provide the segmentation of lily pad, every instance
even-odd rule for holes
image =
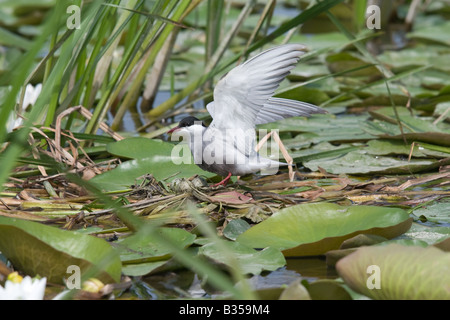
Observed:
[[[429,245],[433,245],[446,239],[450,239],[450,227],[431,227],[416,223],[413,223],[410,229],[405,233],[404,237],[407,239],[412,239],[418,241],[423,241]]]
[[[403,140],[404,137],[409,142],[419,141],[442,146],[450,146],[450,131],[447,126],[441,127],[434,125],[431,122],[411,116],[403,115],[401,117],[403,132],[402,134],[399,127],[394,118],[386,118],[385,121],[376,120],[364,123],[364,129],[367,133],[378,136],[384,139],[388,139]],[[377,114],[372,111],[372,115],[374,116]]]
[[[276,94],[276,98],[277,97],[289,99],[307,102],[312,104],[319,105],[329,99],[329,97],[326,93],[321,90],[316,89],[303,86],[304,87],[297,87],[294,89],[287,90],[283,92]]]
[[[450,300],[450,274],[449,270],[450,260],[450,254],[434,247],[405,246],[397,244],[391,244],[386,246],[373,246],[360,248],[355,252],[342,259],[337,263],[336,268],[339,274],[350,288],[373,299],[394,299],[398,300],[429,299],[435,300],[439,299]],[[368,266],[374,266],[369,271]]]
[[[439,25],[432,26],[418,30],[416,30],[408,34],[408,36],[414,39],[428,40],[429,41],[442,43],[450,46],[450,36],[449,38],[450,30],[450,22],[447,21]]]
[[[162,261],[158,261],[143,263],[131,264],[127,264],[123,266],[122,273],[128,276],[141,276],[146,275],[158,268],[166,264],[168,260],[164,260]]]
[[[328,67],[332,73],[343,72],[360,67],[365,66],[370,64],[354,54],[347,52],[341,52],[337,53],[329,54],[326,58],[326,62]],[[352,77],[369,76],[379,75],[379,70],[374,66],[366,68],[356,71],[346,73],[346,76]]]
[[[127,264],[131,264],[152,262],[166,260],[171,257],[173,250],[170,246],[167,245],[167,241],[180,248],[184,248],[190,246],[195,240],[196,236],[182,229],[174,228],[160,228],[157,232],[157,236],[151,233],[147,234],[142,232],[128,237],[118,243],[122,263]]]
[[[136,179],[146,174],[152,174],[158,180],[163,180],[170,181],[176,178],[187,178],[198,174],[208,177],[216,176],[215,174],[204,171],[197,166],[193,161],[188,147],[181,149],[179,153],[172,155],[175,145],[162,141],[143,138],[129,138],[120,141],[108,144],[107,149],[111,154],[125,158],[133,159],[124,162],[112,170],[96,176],[90,180],[95,185],[101,189],[109,191],[125,189],[134,184]],[[177,157],[178,155],[184,157],[184,163],[179,159],[174,161],[174,156]]]
[[[401,160],[390,157],[377,156],[366,154],[364,150],[356,150],[348,153],[340,157],[331,157],[303,162],[304,166],[313,171],[317,171],[319,167],[325,169],[328,173],[339,174],[345,173],[350,174],[407,174],[413,172],[418,172],[430,169],[435,163],[438,167],[440,165],[437,161],[429,160],[423,160],[413,159],[409,161],[407,160]]]
[[[352,300],[351,296],[345,289],[341,284],[334,280],[326,279],[322,279],[311,283],[306,287],[308,291],[312,300]]]
[[[245,220],[239,219],[232,219],[226,226],[223,231],[223,235],[227,238],[231,240],[235,240],[237,237],[239,235],[250,228],[250,226]]]
[[[330,250],[338,249],[344,240],[351,238],[359,234],[374,234],[390,239],[402,234],[410,228],[412,221],[407,212],[398,208],[390,208],[371,206],[342,206],[330,203],[312,203],[298,205],[283,209],[274,214],[269,218],[246,231],[237,238],[238,241],[254,248],[273,247],[282,250],[285,256],[300,256],[321,255]]]
[[[444,201],[437,201],[427,206],[414,210],[413,214],[419,217],[424,217],[428,221],[444,223],[450,223],[450,201],[442,200]]]
[[[82,273],[95,271],[94,276],[105,282],[116,282],[120,280],[121,268],[118,252],[104,240],[85,234],[67,231],[30,221],[0,217],[0,251],[11,261],[15,268],[31,276],[37,275],[47,278],[49,282],[59,283],[72,274],[68,273],[67,268],[72,265],[79,266]]]
[[[372,140],[368,142],[368,146],[365,150],[370,154],[375,155],[396,155],[400,154],[408,156],[411,150],[411,145],[406,145],[403,141],[381,140]],[[415,145],[412,154],[412,156],[417,158],[422,157],[432,157],[443,158],[450,157],[450,153],[442,152],[427,148],[433,146],[425,144],[423,146],[419,145]]]
[[[311,300],[310,294],[303,284],[302,284],[300,279],[298,279],[289,284],[287,288],[284,289],[279,298],[279,300]]]
[[[359,150],[357,149],[365,148],[365,146],[354,146],[350,144],[342,144],[338,146],[335,146],[327,142],[323,142],[307,149],[298,151],[294,151],[290,153],[291,157],[293,158],[296,163],[308,161],[325,158],[336,157],[342,156],[352,151]]]
[[[286,263],[284,256],[278,249],[268,247],[260,251],[257,251],[241,243],[235,242],[226,242],[227,248],[232,259],[227,259],[228,255],[222,251],[220,247],[213,243],[202,246],[199,250],[199,254],[206,256],[215,261],[230,266],[237,266],[242,273],[258,275],[264,270],[273,271],[284,266]]]
[[[316,114],[308,118],[297,117],[289,118],[266,124],[257,127],[261,129],[272,130],[277,130],[281,133],[288,132],[292,134],[297,134],[294,138],[283,140],[288,148],[294,149],[298,148],[302,148],[311,144],[318,144],[324,142],[345,142],[364,141],[373,139],[376,136],[367,133],[361,124],[368,119],[369,115],[345,116],[341,116],[337,117],[330,114]]]
[[[161,140],[142,138],[144,137],[131,137],[115,142],[110,143],[106,145],[107,151],[113,155],[118,156],[123,158],[136,159],[142,159],[147,158],[150,156],[161,154],[161,155],[165,155],[170,154],[172,150],[174,145]]]

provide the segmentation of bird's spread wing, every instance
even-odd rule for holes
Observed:
[[[267,101],[259,111],[255,120],[255,124],[263,124],[268,123],[290,117],[301,116],[309,117],[312,114],[322,113],[328,113],[324,109],[308,103],[294,100],[280,98],[276,98],[272,97]]]
[[[214,103],[207,106],[208,110],[213,118],[211,125],[218,128],[253,128],[257,122],[258,115],[263,107],[270,99],[281,82],[288,74],[298,61],[300,56],[305,52],[305,46],[298,44],[287,44],[267,50],[233,69],[223,78],[219,81],[214,90]],[[265,112],[265,119],[268,112]]]

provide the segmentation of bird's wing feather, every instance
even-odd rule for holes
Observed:
[[[288,74],[298,61],[300,56],[304,53],[305,46],[297,44],[287,44],[270,49],[256,56],[233,69],[223,78],[217,84],[214,91],[214,105],[209,105],[208,110],[211,114],[213,118],[211,125],[218,128],[254,128],[257,118],[259,112],[272,96],[281,82]]]
[[[263,106],[259,111],[255,120],[255,124],[263,124],[268,123],[290,117],[298,116],[302,116],[309,117],[311,114],[324,113],[328,112],[323,109],[314,105],[304,102],[289,99],[277,98],[271,97]]]

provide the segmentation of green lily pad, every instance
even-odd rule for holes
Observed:
[[[450,36],[449,38],[450,30],[450,23],[448,21],[438,25],[434,25],[427,28],[416,30],[408,34],[408,36],[415,39],[419,39],[442,43],[450,46]]]
[[[326,279],[322,279],[313,282],[308,285],[307,289],[312,300],[352,300],[351,296],[341,284],[334,280]]]
[[[431,246],[426,248],[414,246],[405,246],[397,244],[391,244],[386,246],[373,246],[360,248],[355,252],[337,262],[336,268],[339,274],[350,288],[373,299],[394,299],[399,300],[430,299],[435,300],[439,299],[450,300],[450,253],[441,250]]]
[[[450,238],[450,227],[431,227],[423,225],[417,223],[413,223],[410,229],[403,236],[407,239],[411,239],[419,241],[423,241],[429,245],[433,245],[439,242]]]
[[[402,136],[402,134],[394,118],[388,120],[390,121],[384,121],[376,120],[364,123],[364,130],[368,133],[384,139],[388,139],[403,140],[403,137],[410,143],[420,141],[427,143],[443,146],[450,146],[450,131],[446,126],[442,129],[428,121],[410,116],[402,115],[401,117],[402,125],[404,132]],[[374,116],[376,113],[372,113]]]
[[[227,238],[231,240],[235,240],[237,237],[239,235],[250,228],[250,226],[245,220],[239,219],[232,219],[226,226],[223,230],[223,235]]]
[[[412,221],[407,212],[398,208],[390,208],[371,206],[342,206],[330,203],[312,203],[298,205],[283,209],[274,214],[269,218],[248,230],[237,237],[237,241],[254,248],[273,247],[282,250],[285,256],[300,256],[321,255],[330,250],[338,249],[344,240],[351,238],[359,234],[374,234],[390,239],[402,234],[410,228]]]
[[[436,116],[440,116],[449,111],[446,110],[450,109],[450,102],[442,102],[437,104],[435,109],[434,111],[434,115]]]
[[[389,157],[378,156],[366,154],[364,150],[359,150],[355,151],[352,151],[340,157],[331,157],[313,160],[304,162],[303,165],[313,171],[317,171],[319,167],[325,169],[328,173],[339,174],[345,173],[350,174],[407,174],[413,172],[418,172],[429,169],[435,164],[439,166],[438,161],[428,160],[423,160],[413,159],[409,161],[407,160],[401,160]]]
[[[116,142],[108,143],[106,146],[108,152],[112,154],[123,158],[134,159],[144,159],[150,156],[159,155],[165,155],[170,154],[174,145],[161,140],[142,138],[144,137],[131,137]]]
[[[437,201],[429,205],[416,209],[413,213],[417,216],[426,218],[427,221],[447,223],[450,223],[450,201],[442,200],[444,201]]]
[[[330,114],[314,114],[310,118],[296,117],[289,118],[266,124],[259,125],[258,128],[269,130],[277,130],[281,133],[286,132],[298,133],[303,132],[302,134],[298,135],[293,139],[288,140],[291,147],[295,147],[295,140],[298,140],[297,144],[304,145],[308,143],[315,143],[337,141],[341,142],[346,141],[363,141],[373,139],[374,135],[368,134],[360,124],[365,122],[369,117],[368,115],[348,116],[344,116],[336,117]]]
[[[172,152],[175,145],[167,142],[143,138],[129,138],[116,142],[107,145],[107,151],[114,155],[125,158],[133,159],[124,162],[112,170],[96,176],[90,180],[95,185],[99,188],[106,191],[120,190],[128,188],[135,183],[136,179],[146,174],[152,174],[158,180],[164,180],[169,182],[176,178],[187,178],[196,175],[202,175],[208,177],[216,176],[215,174],[204,171],[194,164],[188,146],[173,155],[185,157],[185,163],[178,164],[173,161]]]
[[[400,154],[409,156],[411,149],[411,145],[405,145],[404,141],[382,140],[372,140],[368,142],[368,146],[365,151],[373,155],[396,155]],[[419,145],[415,145],[411,156],[418,158],[429,157],[443,158],[450,157],[450,153],[442,152],[429,149],[429,147],[434,147],[430,145],[423,144],[423,146]]]
[[[275,95],[276,97],[295,100],[302,101],[314,104],[319,105],[329,99],[329,97],[324,91],[313,88],[304,86],[300,87],[296,87],[293,89],[286,88],[285,91],[280,92]]]
[[[227,248],[233,259],[227,259],[228,255],[223,252],[222,248],[213,243],[206,244],[199,249],[199,253],[217,262],[233,267],[235,262],[240,271],[245,274],[252,274],[256,275],[260,274],[263,270],[272,271],[284,266],[286,263],[285,259],[282,253],[277,249],[269,247],[262,250],[258,251],[241,243],[235,242],[226,242]]]
[[[340,32],[327,32],[325,33],[318,33],[313,36],[298,33],[293,35],[291,41],[298,43],[302,43],[312,50],[319,50],[327,48],[337,47],[344,46],[348,43],[348,39],[345,35]]]
[[[354,54],[347,52],[340,52],[338,53],[329,54],[326,58],[326,62],[328,67],[332,73],[342,72],[371,64],[363,60],[362,58],[358,57]],[[376,75],[380,73],[378,69],[374,66],[366,68],[356,71],[346,73],[346,76],[353,77],[367,76],[371,76]]]
[[[140,232],[134,235],[128,237],[118,243],[118,247],[120,252],[120,258],[123,264],[132,264],[152,262],[170,259],[173,250],[171,247],[167,245],[168,240],[172,244],[180,248],[184,248],[190,246],[195,240],[196,236],[182,229],[174,228],[159,228],[156,235],[149,233]]]
[[[311,300],[311,298],[308,291],[303,284],[302,284],[300,279],[298,279],[289,284],[283,291],[280,295],[279,300]]]
[[[393,239],[380,243],[379,245],[399,244],[401,245],[408,246],[414,246],[427,247],[428,245],[426,241],[415,239]]]
[[[335,146],[327,142],[323,142],[304,150],[290,152],[290,154],[293,159],[295,163],[310,161],[317,159],[336,157],[342,156],[348,153],[366,147],[362,145],[360,146],[354,146],[350,144],[342,144],[338,146]]]
[[[168,260],[164,260],[162,261],[158,261],[143,263],[131,264],[127,264],[123,266],[122,271],[123,274],[129,276],[141,276],[146,275],[158,268],[166,264]]]
[[[80,233],[67,231],[30,221],[0,217],[0,251],[11,261],[15,268],[31,276],[37,275],[47,278],[49,282],[60,283],[64,278],[68,278],[73,273],[68,273],[67,268],[72,265],[79,266],[82,273],[95,271],[94,276],[105,282],[116,282],[120,281],[121,265],[118,252],[105,241],[95,237]]]

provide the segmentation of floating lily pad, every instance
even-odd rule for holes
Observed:
[[[350,294],[347,291],[341,284],[334,280],[326,279],[322,279],[311,283],[307,287],[308,291],[310,295],[312,300],[351,300],[352,298]]]
[[[403,140],[404,137],[410,143],[419,141],[442,146],[450,146],[450,131],[447,126],[441,126],[433,125],[431,122],[411,116],[403,115],[401,117],[403,131],[403,135],[399,127],[394,118],[386,118],[387,121],[376,120],[364,123],[364,129],[367,133],[378,136],[384,139],[390,139]],[[372,115],[376,115],[376,113],[372,113]]]
[[[389,239],[393,238],[402,234],[410,228],[412,221],[407,212],[398,208],[388,208],[372,206],[341,206],[330,203],[313,203],[293,206],[279,211],[264,221],[254,226],[239,236],[238,241],[254,248],[273,247],[282,250],[285,256],[299,256],[320,255],[339,248],[343,241],[362,233],[379,235]]]
[[[191,177],[197,174],[209,177],[216,175],[201,169],[193,162],[188,146],[172,155],[175,145],[170,143],[144,138],[129,138],[120,141],[108,144],[107,149],[111,154],[125,158],[133,159],[124,162],[114,169],[94,177],[90,181],[99,188],[108,191],[119,190],[128,188],[135,183],[136,179],[146,174],[152,174],[158,180],[163,180],[170,181],[176,178],[186,178]],[[185,163],[174,162],[174,156],[185,156]]]
[[[72,265],[80,267],[81,273],[94,272],[94,276],[105,282],[116,282],[120,280],[121,267],[118,252],[105,241],[95,237],[80,233],[67,231],[30,221],[0,217],[0,250],[13,264],[15,268],[31,276],[39,275],[47,278],[49,282],[60,283],[73,274],[67,272],[67,268]]]
[[[173,249],[167,245],[167,241],[180,248],[185,248],[192,244],[197,236],[182,229],[174,228],[161,228],[157,231],[158,235],[139,233],[126,238],[122,241],[118,242],[118,246],[120,253],[120,258],[123,263],[128,264],[144,263],[165,260],[171,257]]]
[[[245,220],[239,219],[232,219],[226,226],[223,231],[223,235],[227,238],[231,240],[235,240],[237,237],[239,235],[245,231],[250,228],[250,226]]]
[[[429,245],[433,245],[442,241],[450,238],[450,227],[431,227],[416,223],[413,223],[410,229],[405,233],[404,238],[419,241],[423,241]]]
[[[181,250],[193,244],[197,236],[182,229],[172,228],[161,228],[157,231],[157,235],[153,234],[139,233],[128,237],[117,243],[123,267],[122,271],[124,275],[135,276],[143,276],[157,269],[165,266],[172,259],[173,248],[167,245],[167,241]]]
[[[207,244],[203,246],[199,249],[199,253],[208,257],[220,263],[230,266],[237,266],[242,273],[247,274],[252,274],[256,275],[261,273],[263,270],[272,271],[284,266],[286,263],[284,256],[278,249],[272,248],[266,248],[260,251],[258,251],[241,243],[235,242],[227,242],[226,244],[229,255],[223,252],[222,248],[213,243]],[[227,258],[232,257],[232,260]]]
[[[302,101],[318,105],[328,100],[329,96],[324,92],[315,88],[303,87],[297,87],[294,89],[287,89],[286,91],[278,93],[276,96],[277,97],[295,100]]]
[[[332,73],[343,72],[360,67],[365,66],[370,64],[354,54],[347,52],[338,52],[340,53],[329,54],[326,58],[326,62],[329,68]],[[379,75],[379,70],[375,66],[371,66],[360,70],[347,73],[345,75],[350,77],[371,76],[375,75]]]
[[[403,141],[383,140],[372,140],[368,142],[368,148],[364,149],[370,154],[375,155],[397,155],[401,154],[404,155],[409,156],[411,149],[411,145],[406,145]],[[430,157],[443,158],[450,157],[450,153],[442,152],[430,149],[430,148],[434,146],[423,144],[424,146],[419,145],[415,145],[413,149],[412,156],[417,158]]]
[[[417,209],[413,212],[416,216],[420,217],[424,217],[428,221],[446,223],[450,223],[450,201],[446,200],[441,201],[437,201],[431,204]]]
[[[355,252],[337,262],[336,268],[339,274],[350,288],[373,299],[393,299],[400,300],[429,299],[434,300],[439,299],[450,300],[450,274],[449,270],[450,260],[450,254],[434,247],[405,246],[397,244],[391,244],[386,246],[373,246],[360,248]],[[369,271],[368,266],[374,266]]]
[[[449,38],[450,30],[450,22],[447,21],[441,24],[422,29],[416,30],[408,34],[409,37],[415,39],[427,40],[433,42],[437,42],[445,44],[450,46],[450,36]]]
[[[142,263],[132,264],[125,264],[122,269],[122,273],[128,276],[141,276],[146,275],[158,268],[166,264],[168,260],[164,260],[162,261],[158,261]]]
[[[359,150],[350,152],[340,157],[332,157],[307,161],[303,163],[303,165],[313,171],[317,171],[320,167],[330,173],[337,174],[345,173],[350,174],[407,174],[413,172],[418,172],[431,168],[436,161],[430,160],[421,160],[413,159],[409,161],[407,159],[401,160],[390,157],[377,156],[366,154],[364,150],[360,151]]]
[[[360,146],[354,146],[350,144],[342,144],[339,146],[334,146],[327,142],[322,142],[306,150],[294,151],[290,153],[291,157],[293,158],[295,163],[309,161],[317,159],[336,157],[342,156],[352,151],[353,151],[366,147],[362,145]]]
[[[279,300],[311,300],[310,294],[303,284],[302,284],[300,279],[297,279],[290,284],[284,289],[279,298]]]
[[[330,114],[322,114],[318,115],[313,115],[309,118],[297,117],[289,118],[274,122],[258,126],[258,128],[270,130],[278,130],[280,133],[285,132],[299,133],[304,132],[289,140],[290,145],[294,145],[296,139],[300,145],[304,145],[308,143],[318,143],[326,141],[330,142],[335,141],[343,142],[344,141],[363,141],[372,139],[376,136],[370,134],[362,127],[361,123],[364,123],[369,117],[368,115],[348,116],[344,116],[336,117]]]
[[[161,140],[142,138],[144,137],[133,137],[111,143],[107,144],[107,151],[113,155],[118,156],[123,158],[134,159],[142,159],[159,154],[164,155],[170,154],[174,145]]]

